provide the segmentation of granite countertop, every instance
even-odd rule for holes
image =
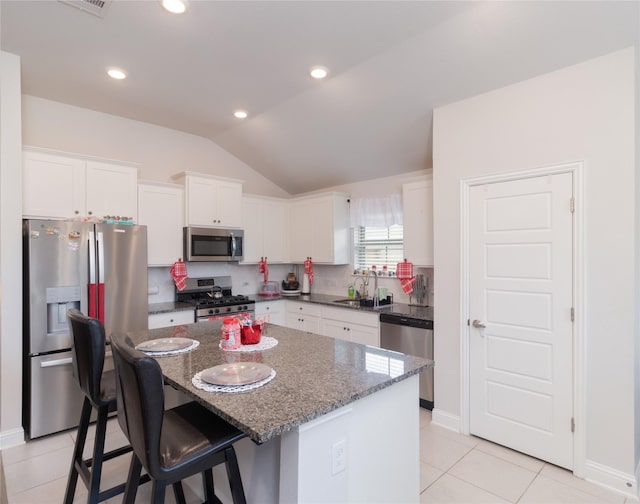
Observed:
[[[308,295],[284,296],[276,296],[264,297],[257,295],[249,297],[257,302],[263,302],[281,299],[318,304],[349,310],[355,310],[376,313],[383,313],[400,317],[405,317],[431,321],[433,322],[434,314],[434,310],[433,306],[417,306],[401,303],[395,303],[379,308],[352,306],[336,303],[337,300],[346,299],[346,296],[340,296],[321,294],[312,294]]]
[[[182,302],[178,302],[172,301],[173,302],[150,303],[148,306],[148,315],[166,313],[170,312],[179,311],[194,310],[194,306],[190,304]]]
[[[187,353],[157,357],[167,382],[181,390],[244,432],[256,443],[263,443],[280,434],[434,366],[433,361],[270,324],[265,325],[267,335],[279,341],[274,348],[258,352],[230,352],[219,349],[220,321],[189,324],[183,327],[180,335],[200,341],[199,347]],[[190,380],[198,372],[216,365],[237,361],[246,362],[262,362],[276,370],[277,376],[264,386],[244,393],[207,392],[194,387]],[[175,327],[130,332],[126,335],[135,344],[151,339],[175,337]],[[396,375],[398,368],[403,370],[401,374]]]

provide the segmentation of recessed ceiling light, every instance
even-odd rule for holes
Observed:
[[[127,76],[126,72],[124,70],[117,68],[108,68],[107,70],[107,74],[112,78],[118,80],[122,80],[126,78]]]
[[[161,0],[162,6],[168,11],[175,14],[182,14],[187,10],[188,6],[188,0]]]
[[[323,66],[316,66],[312,68],[311,67],[310,74],[311,76],[316,79],[322,79],[326,77],[327,77],[328,73],[328,68],[327,68]]]
[[[234,112],[234,116],[237,118],[242,119],[246,118],[248,115],[248,113],[246,111],[242,110],[238,110]]]

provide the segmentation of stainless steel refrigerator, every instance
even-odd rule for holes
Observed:
[[[23,400],[23,425],[29,436],[34,438],[74,427],[78,424],[83,396],[74,380],[71,356],[71,340],[66,315],[68,309],[77,308],[85,314],[99,319],[104,322],[107,338],[112,332],[147,329],[148,319],[147,254],[147,235],[145,226],[101,224],[71,221],[25,220],[23,224],[23,283],[24,301],[23,324],[24,361]],[[105,364],[105,370],[112,366],[110,359]]]

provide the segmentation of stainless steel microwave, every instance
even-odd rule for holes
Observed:
[[[184,257],[186,261],[217,262],[222,262],[241,261],[243,258],[243,250],[244,232],[240,229],[207,228],[203,227],[188,226],[183,228]]]

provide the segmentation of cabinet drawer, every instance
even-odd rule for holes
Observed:
[[[322,319],[329,319],[351,324],[357,324],[370,327],[379,328],[379,314],[375,313],[368,313],[347,308],[340,308],[322,307]]]
[[[316,304],[296,302],[292,301],[287,301],[287,312],[293,314],[301,314],[319,317],[321,316],[321,306]]]
[[[181,310],[181,311],[153,314],[149,315],[148,325],[150,329],[165,327],[169,327],[184,324],[194,323],[195,319],[194,311],[190,310]]]

